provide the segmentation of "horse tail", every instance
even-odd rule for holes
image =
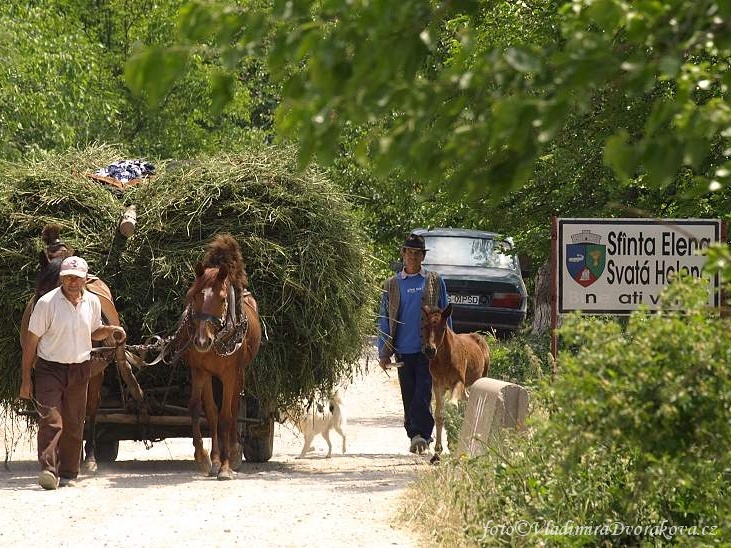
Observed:
[[[483,353],[484,359],[484,365],[482,373],[482,377],[487,377],[489,373],[490,367],[490,352],[489,347],[486,340],[484,336],[480,336],[478,343],[480,346]]]
[[[472,332],[474,333],[469,333],[470,337],[476,342],[480,349],[482,356],[482,366],[479,370],[482,377],[486,377],[488,375],[490,367],[490,350],[484,335],[478,333]]]

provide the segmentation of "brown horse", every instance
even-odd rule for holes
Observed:
[[[444,397],[447,391],[451,391],[450,400],[454,405],[461,399],[466,399],[466,389],[482,376],[487,376],[490,365],[489,348],[484,337],[476,333],[456,334],[446,323],[452,312],[451,302],[444,310],[430,306],[422,306],[422,350],[429,360],[429,365],[435,402],[436,441],[434,450],[437,457],[442,451],[441,433],[444,419],[443,415]]]
[[[262,334],[256,301],[248,290],[248,279],[238,242],[229,234],[220,234],[212,240],[202,263],[195,266],[195,281],[186,294],[186,307],[176,341],[179,348],[185,348],[181,356],[190,368],[192,385],[189,409],[192,416],[194,456],[201,472],[223,480],[233,479],[233,471],[240,465],[242,452],[238,434],[238,416],[239,396],[243,389],[246,368],[258,353]],[[203,446],[200,422],[201,404],[206,415],[211,436],[210,457]],[[220,409],[216,405],[212,383],[213,375],[222,382],[222,395]]]
[[[111,337],[104,341],[94,342],[94,346],[117,346],[113,356],[98,355],[92,359],[92,369],[87,391],[86,409],[87,425],[84,451],[85,455],[83,466],[88,472],[95,472],[97,468],[95,451],[96,437],[96,417],[101,397],[101,388],[104,378],[104,369],[115,360],[120,374],[135,401],[142,401],[143,393],[126,359],[124,345],[118,345]],[[28,301],[22,318],[20,336],[21,347],[25,347],[25,339],[27,335],[30,316],[38,298],[58,286],[60,267],[63,259],[72,254],[72,250],[59,238],[60,227],[56,225],[45,225],[42,237],[46,245],[46,250],[40,254],[40,270],[37,277],[33,296]],[[97,295],[102,305],[102,317],[104,324],[121,326],[119,315],[116,309],[110,289],[102,280],[95,276],[88,276],[86,287],[89,291]]]

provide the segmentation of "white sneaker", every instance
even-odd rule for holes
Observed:
[[[428,448],[428,444],[426,440],[421,436],[417,434],[412,438],[409,451],[412,453],[421,454],[425,452]]]

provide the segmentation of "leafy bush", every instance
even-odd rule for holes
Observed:
[[[530,432],[503,432],[490,453],[480,458],[449,463],[425,477],[417,489],[440,494],[420,508],[422,518],[428,514],[447,526],[432,530],[438,541],[450,544],[568,545],[572,546],[681,544],[686,545],[728,544],[731,508],[729,497],[731,433],[728,417],[731,396],[729,322],[706,309],[707,293],[701,281],[674,284],[664,295],[662,309],[654,315],[642,310],[632,314],[624,326],[616,320],[570,316],[561,329],[562,341],[572,350],[560,352],[558,379],[553,384],[541,383],[539,411],[533,413]],[[564,526],[573,527],[573,535],[559,534]],[[685,313],[673,310],[674,303],[681,303]],[[518,530],[518,523],[524,523],[530,530]],[[680,534],[678,527],[696,528]]]
[[[489,377],[521,385],[533,385],[545,375],[550,375],[553,365],[550,353],[550,334],[547,333],[539,336],[520,333],[507,339],[488,341],[491,355],[491,364]]]

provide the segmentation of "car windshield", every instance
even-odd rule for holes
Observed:
[[[496,241],[491,238],[468,237],[434,236],[425,235],[425,240],[428,251],[424,263],[471,267],[484,267],[516,270],[516,262],[514,256],[510,254],[511,246],[507,241]]]

